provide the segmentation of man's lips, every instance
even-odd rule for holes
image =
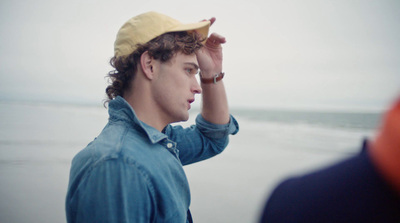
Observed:
[[[192,103],[196,100],[192,99],[190,99],[188,100],[189,106],[188,106],[190,110],[191,107],[191,103]]]

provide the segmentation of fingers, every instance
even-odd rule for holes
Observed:
[[[213,48],[217,48],[221,46],[219,45],[226,43],[226,39],[225,37],[221,35],[216,33],[212,33],[209,37],[206,42],[206,46]]]
[[[210,20],[210,26],[217,20],[215,19],[217,18],[213,17],[208,20],[209,22]],[[206,20],[208,19],[205,19],[201,20],[201,22],[208,21]]]
[[[215,16],[214,18],[213,16],[210,20],[209,18],[210,24],[210,26],[213,25],[213,24],[216,20]]]
[[[210,47],[216,47],[220,46],[220,44],[226,43],[226,38],[216,33],[212,33],[208,38],[206,42],[206,46],[207,45]],[[210,26],[214,24],[216,20],[216,18],[215,17],[211,17],[208,21],[210,21]],[[201,21],[207,21],[207,19],[205,19]]]

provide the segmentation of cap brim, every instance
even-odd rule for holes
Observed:
[[[169,32],[173,32],[186,31],[191,32],[189,31],[194,31],[199,34],[206,40],[208,36],[209,28],[211,23],[207,20],[208,21],[204,21],[196,23],[186,24],[182,24],[176,27],[172,28]]]

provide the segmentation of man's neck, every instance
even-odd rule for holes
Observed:
[[[141,92],[141,94],[135,93],[130,93],[125,99],[133,109],[135,112],[139,120],[156,129],[161,132],[165,127],[169,123],[164,120],[159,113],[159,109],[156,108],[153,103],[150,99],[145,96],[149,94]]]

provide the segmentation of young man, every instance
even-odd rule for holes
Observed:
[[[119,31],[115,43],[115,55],[110,62],[116,69],[110,75],[112,83],[106,89],[109,100],[109,122],[98,137],[73,158],[66,202],[67,222],[170,222],[177,223],[192,222],[189,209],[190,199],[189,186],[182,166],[207,159],[222,152],[228,143],[228,135],[238,132],[238,123],[229,113],[227,99],[222,79],[222,51],[221,44],[225,43],[225,38],[217,34],[212,34],[207,39],[209,27],[216,19],[192,24],[183,24],[176,20],[156,12],[148,12],[135,17],[126,22]],[[202,110],[196,119],[196,125],[186,129],[179,126],[171,126],[170,123],[188,120],[188,112],[196,94],[203,93]],[[197,82],[196,74],[200,68],[201,87]]]

